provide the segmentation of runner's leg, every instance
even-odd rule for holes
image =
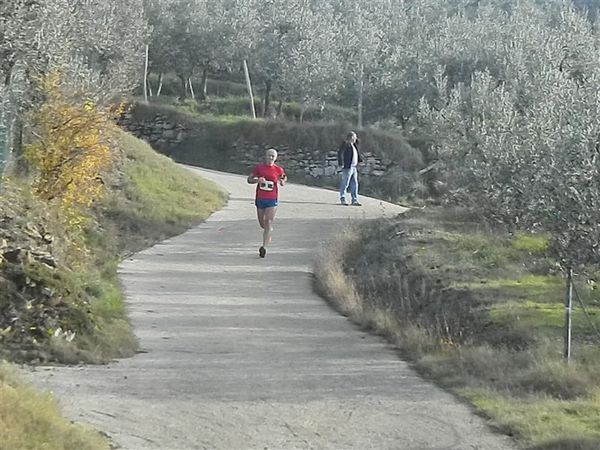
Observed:
[[[276,212],[277,207],[269,207],[262,210],[264,211],[263,224],[264,224],[263,229],[264,229],[263,234],[263,247],[266,247],[269,242],[270,244],[271,238],[271,234],[274,220]]]
[[[263,229],[265,228],[264,224],[265,220],[265,209],[263,208],[258,208],[257,206],[257,216],[260,227]]]

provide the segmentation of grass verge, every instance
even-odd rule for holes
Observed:
[[[108,192],[104,199],[95,206],[92,218],[83,232],[74,233],[64,227],[58,217],[30,194],[26,180],[5,181],[0,195],[0,356],[13,361],[76,363],[102,363],[114,358],[132,355],[138,346],[128,321],[117,277],[117,267],[122,256],[179,233],[203,220],[225,203],[227,195],[215,186],[153,151],[148,145],[123,133],[119,143],[121,157],[114,173],[106,178]],[[51,395],[39,393],[17,381],[18,373],[4,363],[0,367],[0,449],[106,449],[110,446],[102,436],[81,426],[71,424],[62,418]]]
[[[112,185],[104,199],[95,208],[95,219],[86,230],[85,242],[90,254],[85,270],[79,271],[72,285],[83,286],[90,297],[90,309],[95,325],[94,332],[70,343],[60,340],[53,342],[53,348],[62,362],[74,362],[81,360],[88,362],[104,362],[112,358],[131,356],[138,346],[127,321],[122,295],[117,278],[117,268],[121,257],[147,247],[166,238],[180,233],[205,219],[225,203],[226,195],[213,184],[196,176],[186,169],[176,165],[168,158],[156,153],[145,143],[127,134],[122,134],[119,143],[122,153],[122,158],[111,181]]]
[[[569,366],[562,362],[562,326],[564,283],[561,273],[546,253],[548,237],[541,235],[510,235],[486,228],[466,212],[440,209],[408,213],[395,219],[379,220],[348,231],[323,252],[315,267],[317,289],[339,310],[364,327],[384,335],[397,346],[421,373],[470,402],[499,428],[514,436],[525,446],[537,449],[583,449],[600,448],[600,380],[597,376],[600,366],[599,338],[581,310],[576,309],[574,319],[573,361]],[[580,276],[575,280],[592,322],[600,326],[600,296],[591,277]]]
[[[35,450],[40,449],[67,450],[108,450],[109,445],[105,438],[96,432],[81,425],[71,423],[62,417],[55,402],[50,394],[41,394],[19,381],[17,372],[5,364],[0,364],[0,448],[7,449]]]

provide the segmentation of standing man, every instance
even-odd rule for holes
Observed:
[[[265,152],[265,164],[258,164],[247,179],[247,182],[251,184],[257,184],[255,202],[257,210],[257,216],[260,227],[263,229],[263,238],[262,245],[259,249],[259,257],[264,258],[266,254],[266,247],[271,241],[271,233],[278,203],[278,186],[284,186],[287,179],[284,169],[275,164],[278,155],[276,150],[271,148]]]
[[[358,150],[358,139],[356,133],[352,131],[348,134],[338,150],[338,164],[341,169],[340,196],[341,205],[348,205],[345,198],[346,192],[349,189],[351,196],[351,206],[362,206],[358,199],[358,179],[357,166],[362,160],[361,156]]]

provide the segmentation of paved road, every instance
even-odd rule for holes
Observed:
[[[144,353],[103,366],[39,369],[31,375],[37,385],[55,392],[71,419],[89,423],[112,436],[115,443],[125,449],[185,450],[190,449],[412,449],[498,450],[514,448],[508,438],[493,433],[479,417],[449,395],[419,378],[383,339],[365,333],[329,308],[311,289],[311,260],[326,237],[352,220],[400,213],[399,207],[363,197],[363,208],[338,206],[336,192],[293,185],[284,187],[271,248],[265,260],[257,256],[261,236],[252,202],[253,187],[246,184],[243,177],[193,169],[227,189],[231,195],[228,205],[200,226],[135,255],[120,266],[120,277],[126,290],[129,313]]]

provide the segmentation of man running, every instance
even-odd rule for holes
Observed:
[[[278,154],[276,150],[272,148],[265,151],[265,163],[256,165],[251,174],[246,181],[251,184],[257,184],[255,200],[259,225],[263,230],[263,241],[262,245],[259,249],[259,257],[264,258],[266,254],[266,247],[271,241],[271,233],[278,203],[278,186],[284,186],[287,179],[284,169],[275,164]]]

